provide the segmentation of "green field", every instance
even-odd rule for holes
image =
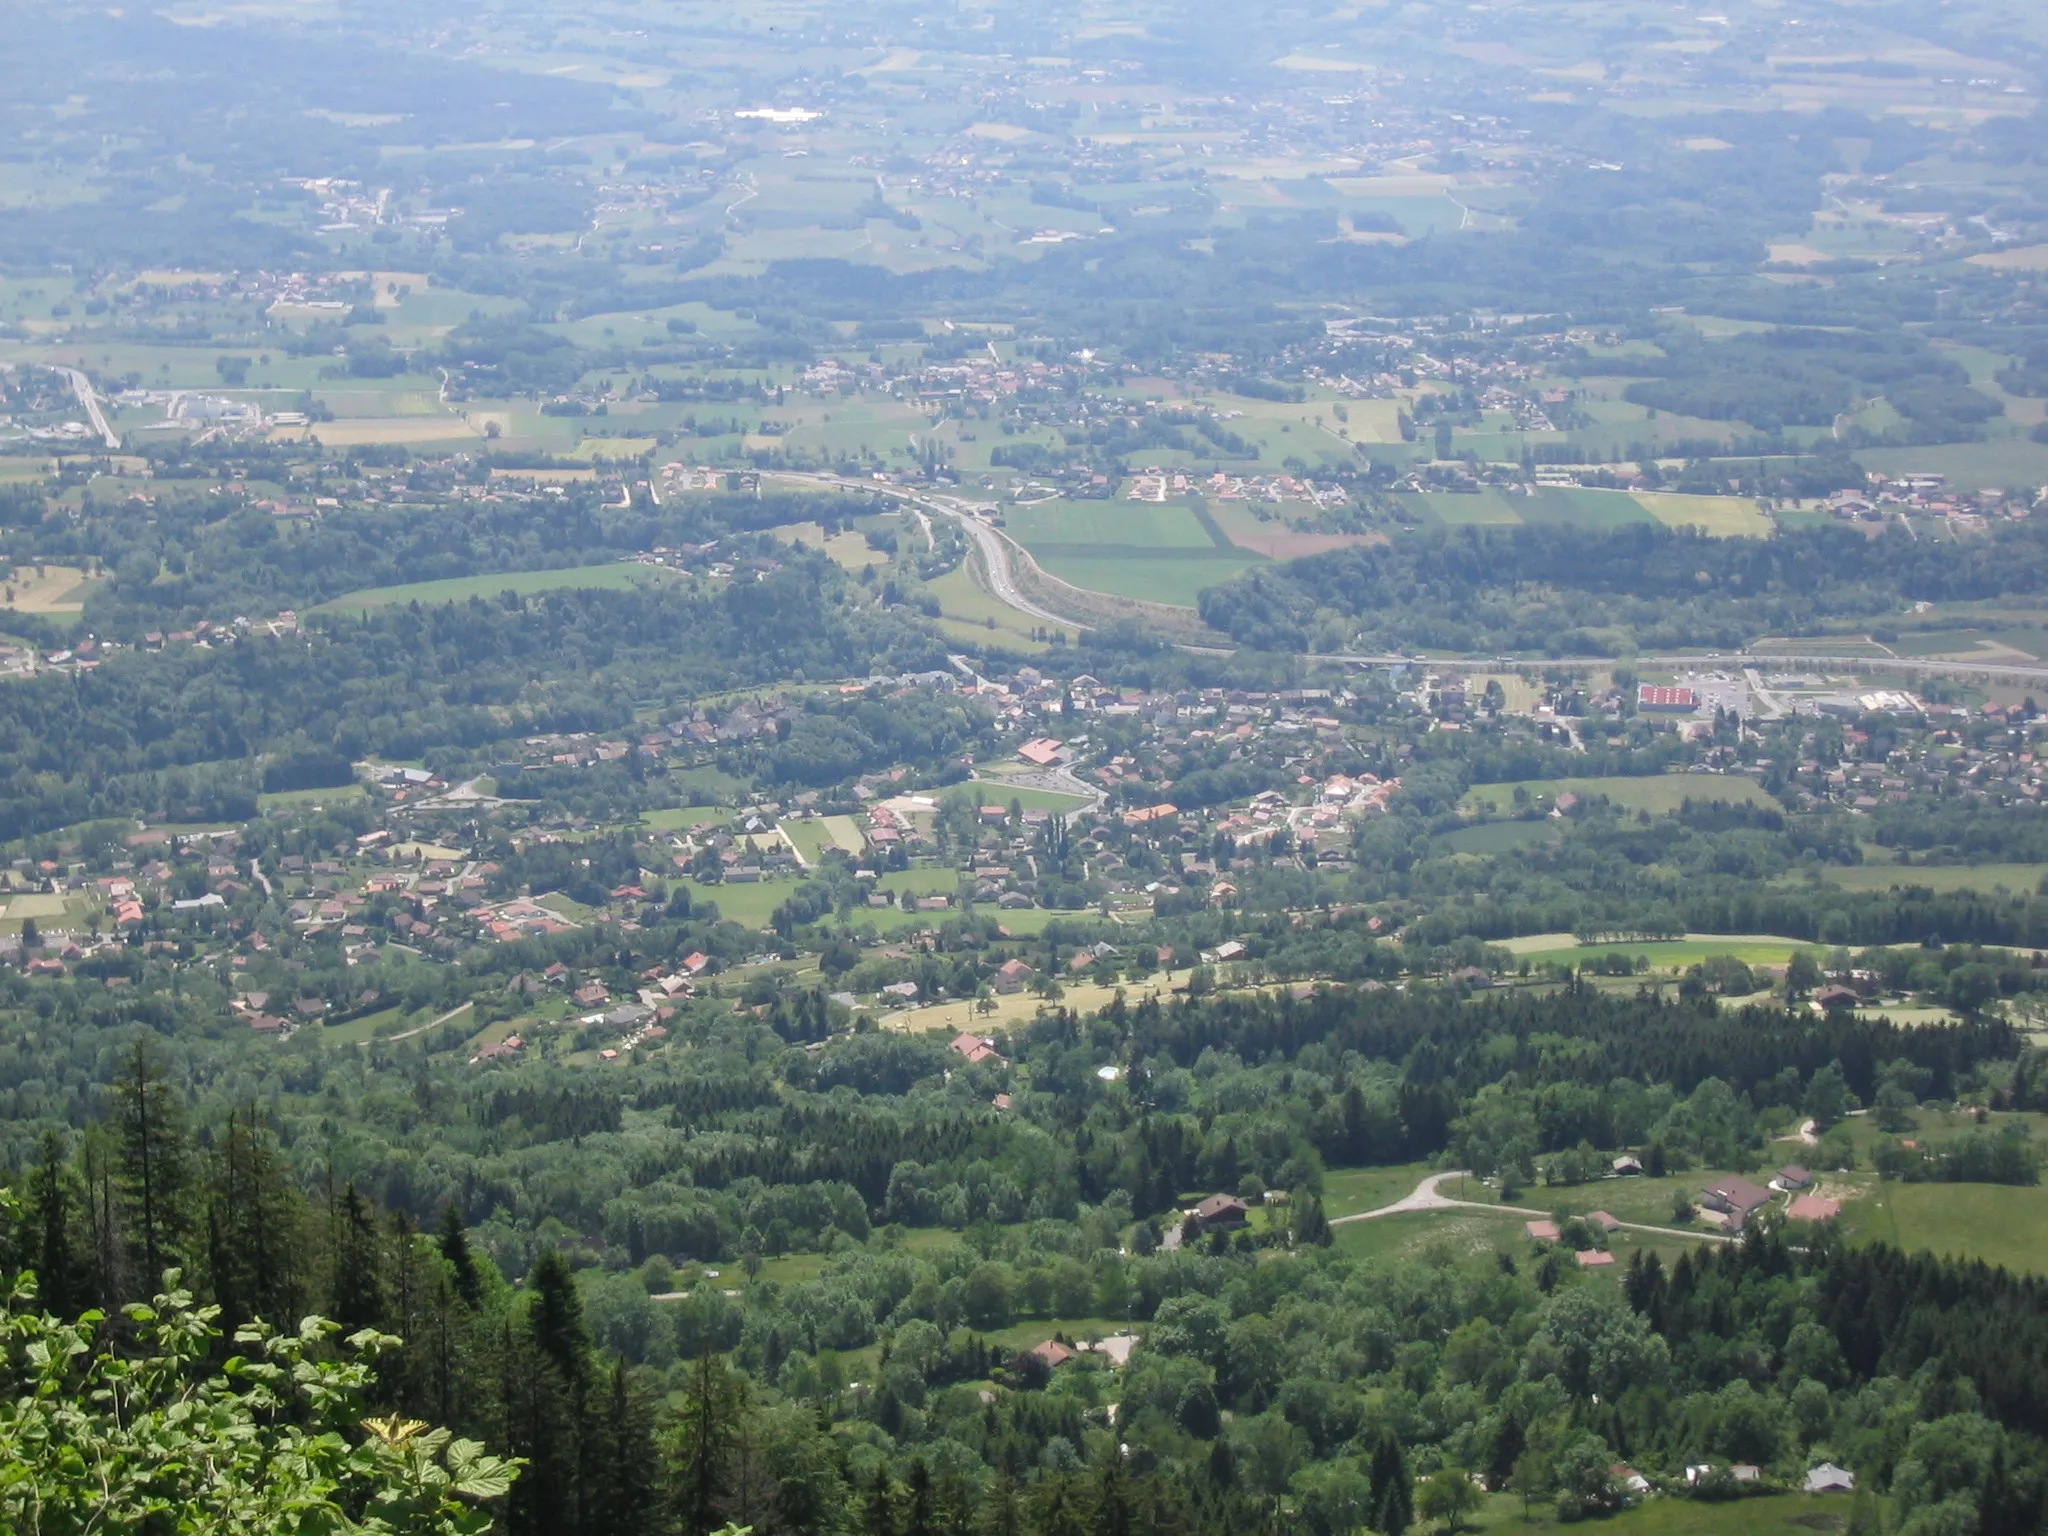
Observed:
[[[1434,521],[1448,526],[1515,525],[1522,523],[1524,498],[1507,496],[1489,487],[1474,494],[1439,492],[1403,493],[1396,499],[1420,521]]]
[[[311,806],[335,805],[354,802],[366,798],[368,791],[362,784],[352,784],[322,789],[312,789],[263,793],[258,796],[258,810],[265,813],[275,810]]]
[[[1723,1503],[1672,1497],[1653,1498],[1596,1522],[1604,1536],[1749,1536],[1807,1536],[1844,1529],[1852,1512],[1854,1494],[1805,1495],[1796,1493],[1743,1498]],[[1521,1497],[1512,1493],[1489,1496],[1475,1522],[1479,1528],[1506,1536],[1535,1531],[1556,1532],[1560,1527],[1547,1505],[1538,1505],[1531,1517],[1524,1517]]]
[[[800,882],[793,878],[746,883],[723,883],[709,885],[686,881],[694,906],[715,903],[722,919],[758,929],[767,927],[776,908],[788,899]]]
[[[1014,800],[1025,810],[1042,809],[1057,812],[1072,813],[1084,808],[1089,802],[1083,798],[1053,790],[1018,784],[1010,784],[998,779],[977,779],[970,782],[968,787],[979,792],[981,805],[1007,809]]]
[[[1178,557],[1183,551],[1148,559],[1143,553],[1105,558],[1082,553],[1065,553],[1051,557],[1039,556],[1039,565],[1052,576],[1083,589],[1149,602],[1193,608],[1201,591],[1223,585],[1264,560],[1249,556],[1227,555],[1206,545],[1191,558]]]
[[[1509,941],[1505,946],[1514,954],[1535,961],[1564,961],[1574,965],[1585,960],[1596,961],[1614,955],[1645,958],[1653,971],[1687,967],[1715,956],[1731,956],[1753,966],[1785,965],[1796,951],[1817,948],[1797,939],[1766,935],[1716,935],[1689,934],[1680,939],[1667,941],[1642,941],[1582,945],[1568,935],[1533,936]]]
[[[1880,891],[1909,886],[1924,887],[1942,894],[1963,891],[1986,892],[2001,889],[2017,893],[2031,893],[2039,890],[2044,877],[2048,877],[2048,864],[1989,864],[1973,866],[1867,865],[1828,868],[1823,876],[1827,883],[1849,891]]]
[[[523,595],[566,589],[622,590],[670,579],[657,568],[629,562],[603,565],[517,572],[428,581],[359,591],[333,599],[315,612],[362,613],[386,606],[416,602],[426,605],[460,602],[473,598],[490,598],[507,591]]]
[[[1100,547],[1121,551],[1163,549],[1211,550],[1214,544],[1186,502],[1155,503],[1099,500],[1056,501],[1008,510],[1004,520],[1006,532],[1037,554],[1043,548],[1063,554],[1076,553],[1074,546]]]
[[[1673,527],[1694,526],[1715,537],[1769,537],[1774,527],[1753,501],[1740,498],[1641,492],[1634,495],[1634,499],[1659,521]]]
[[[723,822],[731,817],[732,812],[722,807],[699,804],[653,810],[642,813],[641,823],[652,831],[684,831],[704,821],[715,820]]]
[[[1623,810],[1668,814],[1677,811],[1686,801],[1772,805],[1776,803],[1753,779],[1737,776],[1695,774],[1668,774],[1636,777],[1571,778],[1524,781],[1518,786],[1527,790],[1531,800],[1551,800],[1569,790],[1583,800],[1602,796]],[[1515,783],[1475,785],[1462,798],[1460,810],[1501,815],[1513,811]]]
[[[1564,833],[1556,823],[1546,820],[1518,821],[1486,822],[1457,829],[1445,835],[1443,842],[1455,852],[1477,854],[1499,853],[1515,849],[1560,842]]]
[[[2048,1187],[1936,1183],[1916,1184],[1885,1182],[1864,1198],[1846,1203],[1840,1221],[1846,1234],[1868,1241],[1889,1243],[1907,1250],[1973,1258],[2026,1273],[2048,1274]]]

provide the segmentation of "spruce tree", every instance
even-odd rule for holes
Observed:
[[[350,1181],[335,1208],[332,1226],[332,1262],[328,1313],[348,1334],[363,1328],[383,1328],[387,1321],[384,1244],[374,1209]]]
[[[1390,1431],[1382,1435],[1375,1450],[1370,1469],[1371,1502],[1374,1527],[1388,1536],[1402,1536],[1413,1522],[1413,1489],[1406,1470],[1405,1461],[1398,1439]]]
[[[153,1294],[168,1269],[185,1265],[191,1229],[192,1172],[182,1106],[150,1043],[138,1039],[120,1066],[113,1087],[122,1229],[125,1235],[130,1276],[139,1294]]]
[[[62,1320],[75,1317],[87,1303],[87,1269],[75,1243],[73,1194],[61,1136],[53,1129],[43,1136],[40,1161],[29,1178],[22,1239],[19,1246],[37,1275],[40,1307]]]
[[[581,1382],[588,1372],[590,1341],[577,1285],[570,1267],[558,1251],[547,1248],[535,1262],[527,1277],[528,1301],[527,1326],[535,1344],[568,1382]]]
[[[441,1215],[438,1238],[441,1255],[450,1267],[455,1290],[466,1306],[473,1310],[479,1307],[482,1301],[482,1282],[469,1246],[461,1215],[453,1201],[444,1204]]]

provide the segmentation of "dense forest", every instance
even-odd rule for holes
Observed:
[[[1276,651],[1423,648],[1469,653],[1507,651],[1557,655],[1613,655],[1624,645],[1646,650],[1704,646],[1738,649],[1760,635],[1801,635],[1830,620],[1883,618],[1920,601],[1962,601],[2048,591],[2048,535],[2032,523],[2002,528],[1961,546],[1914,539],[1896,529],[1875,538],[1843,528],[1789,529],[1768,540],[1718,539],[1648,524],[1598,532],[1549,526],[1408,530],[1380,543],[1295,560],[1275,570],[1257,569],[1201,595],[1203,620],[1245,644]]]
[[[366,1408],[447,1426],[519,1461],[507,1474],[473,1478],[509,1532],[843,1531],[882,1536],[985,1527],[1032,1532],[1265,1529],[1283,1507],[1323,1536],[1460,1516],[1484,1484],[1583,1518],[1627,1500],[1617,1463],[1675,1483],[1686,1464],[1756,1463],[1775,1482],[1824,1457],[1853,1466],[1887,1495],[1901,1531],[2031,1530],[2043,1497],[2048,1288],[2001,1273],[1818,1238],[1792,1245],[1765,1226],[1742,1242],[1635,1254],[1619,1286],[1538,1249],[1529,1264],[1349,1257],[1323,1214],[1320,1190],[1337,1167],[1447,1156],[1515,1181],[1576,1179],[1572,1148],[1634,1147],[1657,1166],[1755,1166],[1770,1126],[1796,1111],[1831,1116],[1900,1082],[1923,1096],[2014,1092],[2014,1037],[1996,1026],[1919,1029],[1580,994],[1472,1005],[1453,993],[1323,989],[1307,999],[1246,996],[1052,1016],[1001,1041],[1015,1060],[962,1070],[938,1041],[868,1034],[790,1048],[761,1020],[702,1022],[694,1052],[625,1091],[519,1071],[461,1091],[344,1074],[266,1086],[232,1052],[181,1089],[159,1044],[116,1030],[114,1082],[84,1125],[49,1129],[17,1183],[2,1263],[35,1273],[37,1310],[64,1318],[150,1296],[162,1271],[179,1270],[220,1331],[309,1311],[398,1339],[355,1385]],[[1128,1366],[1086,1353],[1056,1366],[995,1336],[1030,1318],[1116,1318],[1145,1332]],[[1183,1191],[1292,1189],[1278,1220],[1179,1242]],[[814,1279],[677,1286],[676,1264],[759,1263],[794,1248],[826,1255]],[[390,1154],[336,1158],[343,1119],[390,1137]],[[147,1347],[115,1330],[115,1355]]]

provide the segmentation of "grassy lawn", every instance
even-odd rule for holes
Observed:
[[[315,611],[359,613],[394,604],[417,602],[429,605],[464,601],[473,597],[493,597],[507,590],[522,595],[554,590],[573,589],[622,590],[670,578],[654,567],[627,562],[604,565],[506,573],[430,581],[363,590],[331,600]]]
[[[1846,1525],[1855,1497],[1849,1494],[1783,1494],[1716,1502],[1657,1496],[1596,1523],[1596,1528],[1609,1536],[1764,1536],[1810,1536],[1817,1531],[1840,1530]],[[1487,1498],[1473,1523],[1484,1530],[1503,1533],[1583,1529],[1559,1525],[1547,1503],[1537,1505],[1525,1518],[1521,1496],[1506,1492]]]
[[[830,840],[849,855],[857,857],[865,851],[866,841],[854,817],[843,815],[821,817],[819,823],[824,828]]]
[[[691,805],[643,812],[641,823],[650,830],[664,832],[686,831],[699,823],[710,820],[725,821],[733,814],[722,807],[705,805]]]
[[[1585,945],[1566,935],[1535,935],[1506,942],[1510,952],[1535,960],[1595,961],[1614,954],[1645,957],[1652,970],[1681,969],[1714,956],[1731,956],[1749,965],[1785,965],[1793,953],[1806,948],[1819,953],[1818,947],[1794,939],[1769,935],[1717,935],[1689,934],[1678,940],[1650,942],[1642,941]]]
[[[793,878],[751,883],[724,883],[709,885],[686,881],[693,904],[715,903],[722,919],[755,929],[768,927],[774,912],[790,895],[799,882]]]
[[[941,602],[942,626],[950,637],[965,644],[994,645],[1036,654],[1048,648],[1047,642],[1031,638],[1035,622],[983,590],[965,564],[926,584],[927,590]]]
[[[1490,854],[1542,844],[1553,844],[1562,840],[1562,829],[1555,823],[1545,820],[1490,822],[1457,829],[1444,836],[1444,843],[1457,853]]]
[[[1668,814],[1679,810],[1685,802],[1745,803],[1767,806],[1776,804],[1760,785],[1747,777],[1703,774],[1664,774],[1645,776],[1616,776],[1592,778],[1566,778],[1478,785],[1465,792],[1460,810],[1501,815],[1513,811],[1515,788],[1525,788],[1531,800],[1551,800],[1568,790],[1584,800],[1602,796],[1623,810]]]
[[[1072,814],[1088,805],[1086,799],[1056,791],[990,779],[971,780],[971,786],[980,792],[980,805],[997,806],[1006,810],[1014,800],[1025,810],[1041,809]]]
[[[783,822],[780,828],[808,864],[817,864],[827,849],[836,846],[830,833],[820,819]]]
[[[1694,526],[1715,537],[1769,537],[1774,531],[1773,525],[1753,501],[1744,498],[1640,492],[1632,498],[1659,521],[1673,527]]]
[[[1076,553],[1072,546],[1093,545],[1121,551],[1133,549],[1174,549],[1207,550],[1213,548],[1210,538],[1185,502],[1159,503],[1090,500],[1076,501],[1056,500],[1034,506],[1013,508],[1005,514],[1006,531],[1037,554],[1041,546],[1056,546],[1062,555]]]
[[[1907,1250],[1976,1259],[2025,1273],[2048,1274],[2048,1187],[1934,1183],[1916,1184],[1885,1182],[1863,1198],[1845,1204],[1840,1221],[1846,1235],[1867,1241],[1886,1242]]]
[[[1994,891],[2001,888],[2018,894],[2039,891],[2044,877],[2048,877],[2048,864],[1989,864],[1973,866],[1902,866],[1881,864],[1831,868],[1823,875],[1826,883],[1849,891],[1880,891],[1909,886],[1925,887],[1939,893]]]
[[[1040,556],[1039,564],[1052,576],[1086,590],[1161,604],[1193,608],[1200,592],[1226,583],[1264,560],[1196,551],[1196,558],[1128,556],[1098,557],[1082,553]]]
[[[1434,1170],[1426,1162],[1402,1165],[1333,1170],[1325,1173],[1323,1201],[1326,1215],[1333,1218],[1387,1206],[1412,1193],[1421,1180]],[[1475,1198],[1488,1197],[1475,1181],[1469,1181],[1479,1193]],[[1454,1187],[1446,1189],[1447,1194],[1463,1198]]]
[[[263,793],[258,796],[259,811],[266,813],[274,810],[312,806],[336,805],[357,802],[367,797],[367,790],[362,784],[352,784],[327,788]]]

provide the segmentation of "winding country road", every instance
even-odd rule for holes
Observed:
[[[1430,1175],[1423,1179],[1409,1195],[1391,1204],[1370,1211],[1331,1218],[1330,1226],[1377,1219],[1410,1212],[1440,1210],[1470,1210],[1494,1214],[1509,1213],[1547,1220],[1553,1213],[1532,1208],[1459,1199],[1443,1195],[1439,1187],[1444,1181],[1471,1176],[1467,1170],[1454,1170]],[[1735,1241],[1731,1235],[1706,1229],[1692,1230],[1619,1220],[1620,1228],[1682,1238],[1721,1242]]]

